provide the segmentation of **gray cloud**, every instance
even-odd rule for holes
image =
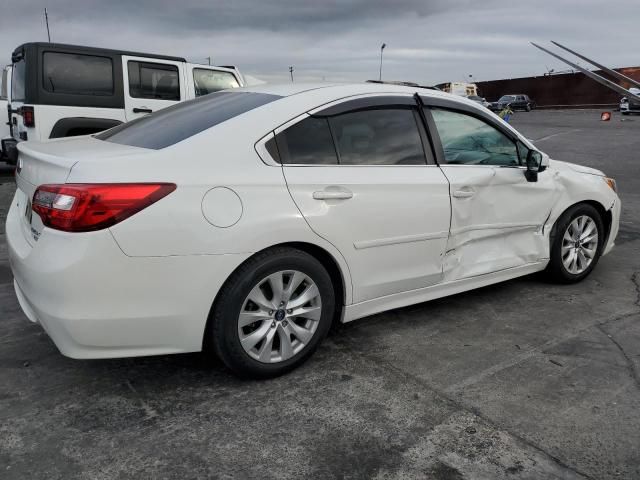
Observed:
[[[270,80],[287,80],[289,65],[294,65],[296,80],[361,80],[378,77],[379,46],[384,41],[388,46],[384,53],[384,78],[431,83],[466,79],[471,74],[475,80],[542,74],[548,68],[565,69],[563,64],[532,48],[527,42],[556,39],[613,67],[640,64],[637,54],[636,24],[640,14],[640,3],[634,0],[620,0],[613,6],[599,0],[538,0],[505,2],[497,0],[406,0],[298,1],[226,0],[222,1],[82,0],[0,0],[0,62],[7,62],[11,51],[22,42],[47,40],[42,13],[46,5],[49,10],[53,41],[179,55],[201,63],[209,55],[219,64],[236,64],[245,72]]]

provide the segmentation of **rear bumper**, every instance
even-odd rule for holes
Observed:
[[[206,322],[215,295],[228,276],[249,254],[155,257],[128,257],[119,248],[108,230],[82,234],[72,234],[46,229],[32,247],[26,240],[22,226],[22,208],[18,208],[15,197],[7,217],[6,230],[10,264],[13,272],[16,295],[25,314],[31,321],[40,323],[62,353],[73,358],[110,358],[200,351]]]
[[[621,104],[620,107],[620,111],[624,113],[628,112],[631,113],[640,113],[640,105]]]

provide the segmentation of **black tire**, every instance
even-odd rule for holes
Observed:
[[[550,257],[550,261],[546,269],[546,273],[551,280],[560,283],[575,283],[580,281],[587,277],[596,266],[601,255],[606,232],[605,231],[603,221],[599,212],[593,206],[583,203],[574,206],[565,211],[555,224],[551,233]],[[562,259],[562,246],[564,234],[572,221],[581,216],[588,216],[595,222],[598,234],[598,239],[596,252],[590,264],[585,270],[578,274],[574,274],[567,270]]]
[[[281,375],[299,366],[311,356],[330,329],[335,311],[335,292],[330,275],[321,263],[314,257],[300,250],[284,247],[276,247],[260,253],[249,259],[232,274],[220,291],[210,316],[209,340],[216,354],[226,366],[239,376],[253,378],[268,378]],[[313,335],[303,349],[289,359],[276,363],[263,363],[251,357],[241,345],[238,330],[238,319],[245,300],[253,288],[269,275],[284,270],[294,270],[304,273],[316,284],[320,293],[322,307],[320,319]]]
[[[531,105],[529,104],[527,104],[525,108],[527,112],[530,112],[532,109]]]
[[[621,114],[627,116],[625,115],[629,115],[629,114],[628,110],[627,112],[621,112]]]

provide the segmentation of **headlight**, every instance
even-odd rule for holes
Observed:
[[[617,193],[617,186],[616,181],[612,178],[607,177],[603,177],[604,180],[607,184],[613,191]]]

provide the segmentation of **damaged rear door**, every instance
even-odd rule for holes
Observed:
[[[444,264],[444,280],[449,281],[480,275],[537,262],[548,257],[548,243],[543,234],[543,228],[558,194],[550,171],[541,171],[536,182],[529,182],[525,177],[525,161],[528,148],[509,131],[474,112],[432,107],[425,112],[432,131],[441,169],[449,180],[452,211],[450,232]]]

